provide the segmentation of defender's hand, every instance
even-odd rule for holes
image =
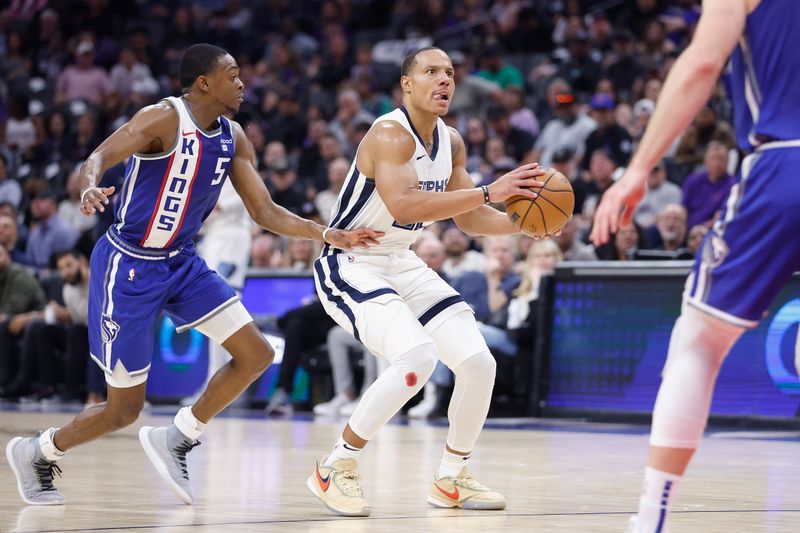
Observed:
[[[98,210],[104,213],[105,207],[109,202],[108,197],[112,195],[115,191],[115,186],[102,188],[98,187],[93,187],[86,190],[83,194],[80,210],[87,216],[91,216]]]
[[[539,163],[532,163],[523,165],[504,175],[488,186],[489,198],[491,202],[501,202],[513,196],[521,196],[531,198],[535,198],[539,195],[530,189],[543,186],[544,183],[534,178],[539,176],[546,175],[546,171],[539,169]]]
[[[617,183],[616,183],[603,194],[601,202],[595,213],[593,227],[590,237],[595,246],[601,246],[607,242],[612,234],[616,233],[619,227],[629,224],[636,206],[640,203],[646,191],[646,174],[642,172],[633,170],[627,170]]]
[[[331,229],[326,232],[325,241],[338,248],[345,249],[350,249],[356,247],[364,247],[373,246],[379,244],[378,238],[383,236],[385,232],[379,232],[366,228],[362,228],[354,230],[349,230]]]

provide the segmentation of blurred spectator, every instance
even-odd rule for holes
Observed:
[[[68,163],[73,164],[86,159],[102,140],[97,130],[97,121],[93,111],[86,111],[79,116],[77,120],[76,134],[73,138],[73,142],[71,143]]]
[[[74,167],[67,180],[66,186],[67,198],[61,201],[58,207],[57,215],[59,219],[67,223],[81,233],[91,229],[97,224],[97,218],[94,216],[87,216],[80,211],[80,207],[81,203],[80,198],[81,191],[80,184],[80,165]]]
[[[257,162],[261,162],[264,161],[266,145],[266,140],[262,126],[256,121],[252,120],[244,124],[244,131],[247,138],[250,142],[254,150]],[[280,158],[286,157],[285,150]]]
[[[500,96],[500,88],[498,84],[481,76],[471,74],[469,70],[470,66],[468,57],[460,51],[453,51],[449,53],[454,69],[454,81],[457,88],[449,107],[450,112],[461,115],[476,116],[483,116],[487,103]]]
[[[509,112],[509,123],[511,127],[521,130],[529,134],[533,138],[539,135],[540,129],[539,123],[533,111],[525,106],[525,95],[522,87],[514,85],[509,85],[502,93],[503,104]]]
[[[695,117],[693,122],[683,134],[676,150],[674,158],[678,164],[685,165],[690,172],[698,165],[702,163],[708,144],[713,141],[717,141],[729,149],[736,147],[733,130],[730,125],[724,121],[718,119],[716,112],[711,106],[707,105],[700,110]]]
[[[73,141],[69,127],[67,116],[64,112],[56,110],[51,113],[47,120],[47,124],[45,140],[41,152],[42,162],[44,165],[51,164],[61,165],[66,164],[71,154]]]
[[[647,181],[647,190],[644,197],[634,212],[634,221],[641,227],[646,228],[655,224],[657,215],[669,204],[681,203],[683,195],[681,188],[671,182],[667,181],[665,162],[662,160],[651,171]]]
[[[480,272],[484,271],[486,258],[483,254],[475,250],[469,250],[470,240],[457,226],[452,226],[443,232],[442,239],[445,251],[447,257],[442,267],[442,271],[448,278],[455,278],[468,271]]]
[[[621,27],[630,28],[637,37],[641,39],[644,36],[647,25],[652,21],[657,19],[661,11],[660,0],[636,0],[627,4],[616,21],[616,26]]]
[[[685,242],[687,234],[687,210],[680,204],[669,204],[658,214],[655,228],[650,228],[646,234],[646,239],[649,245],[648,248],[673,252],[685,247]]]
[[[301,147],[306,133],[306,123],[302,113],[298,95],[291,92],[282,95],[279,102],[276,116],[269,121],[269,125],[267,129],[267,138],[271,141],[281,141],[289,152]]]
[[[279,267],[282,261],[282,253],[280,249],[279,240],[277,237],[271,234],[259,234],[253,239],[251,251],[251,266],[257,268],[275,268]]]
[[[644,68],[635,53],[635,48],[636,44],[633,35],[629,30],[622,26],[616,26],[621,29],[616,31],[612,39],[613,47],[613,51],[611,55],[611,61],[607,69],[607,73],[612,82],[614,87],[620,92],[623,98],[627,98],[636,83],[644,74]]]
[[[33,157],[35,152],[44,141],[44,128],[40,117],[31,115],[29,108],[29,99],[21,95],[16,95],[9,98],[8,107],[8,117],[5,122],[2,141],[6,145],[19,157],[26,161],[30,161]]]
[[[102,68],[94,65],[94,44],[90,41],[81,41],[77,46],[75,52],[76,64],[68,66],[60,75],[57,83],[55,99],[55,104],[67,103],[81,98],[96,105],[102,105],[104,100],[112,91],[111,82],[107,72]]]
[[[497,44],[490,44],[483,49],[483,57],[481,62],[482,68],[477,74],[479,77],[495,83],[503,90],[510,85],[524,86],[524,78],[518,69],[512,65],[506,63],[502,54],[503,53],[501,45]]]
[[[597,82],[602,74],[602,69],[599,63],[592,58],[590,54],[589,39],[588,34],[580,29],[568,38],[568,56],[558,70],[558,76],[567,81],[576,93],[583,95],[591,94],[594,90]]]
[[[626,261],[633,260],[637,250],[645,248],[645,242],[642,230],[634,222],[624,226],[620,226],[616,234],[613,235],[612,241],[600,247],[596,251],[597,255],[600,260],[611,260]]]
[[[318,252],[313,241],[307,239],[295,238],[289,238],[281,266],[288,269],[304,271],[311,271]]]
[[[363,109],[357,92],[352,89],[345,89],[340,91],[337,97],[337,113],[333,120],[329,123],[329,131],[336,136],[346,152],[354,154],[356,146],[352,146],[348,143],[351,130],[359,123],[366,123],[370,124],[374,121],[375,116]]]
[[[591,219],[594,215],[594,211],[599,203],[604,192],[613,185],[616,166],[610,155],[605,150],[595,150],[591,156],[588,174],[589,181],[578,180],[572,185],[575,191],[576,201],[576,211],[581,213],[586,218]],[[581,202],[580,211],[578,211],[578,202],[580,198],[584,198]]]
[[[579,110],[574,95],[570,93],[558,93],[556,97],[556,105],[554,109],[554,118],[545,125],[534,147],[534,152],[529,160],[538,161],[542,167],[550,166],[553,153],[564,148],[570,149],[577,157],[582,156],[586,140],[589,135],[598,126],[593,120]]]
[[[0,213],[0,247],[4,248],[9,254],[12,262],[20,264],[27,264],[27,258],[20,244],[18,236],[18,224],[15,218],[8,214]]]
[[[158,92],[159,88],[157,83],[153,77],[149,67],[137,61],[132,49],[128,47],[124,47],[119,54],[119,61],[110,71],[111,88],[113,92],[126,99],[130,97],[132,92],[135,92],[149,96],[154,95]]]
[[[585,244],[576,236],[578,228],[576,219],[573,216],[561,230],[561,234],[553,238],[559,249],[564,260],[571,261],[592,261],[597,260],[597,256],[592,246]]]
[[[561,149],[553,153],[550,166],[560,172],[566,177],[572,181],[578,178],[578,175],[575,170],[574,152],[568,148]]]
[[[322,119],[313,119],[308,122],[306,137],[303,142],[301,152],[298,163],[298,175],[304,180],[317,184],[325,182],[319,178],[324,178],[323,174],[327,169],[322,161],[320,150],[320,142],[322,138],[327,132],[327,123]],[[321,191],[325,187],[320,187]]]
[[[502,140],[510,157],[519,162],[528,161],[535,161],[532,158],[532,151],[534,144],[534,137],[529,133],[511,125],[509,113],[507,109],[501,105],[492,105],[487,111],[487,119],[494,136]],[[494,164],[493,160],[488,162]]]
[[[704,159],[704,168],[700,171],[686,177],[683,184],[683,204],[688,213],[688,226],[692,227],[700,224],[710,227],[718,217],[726,199],[735,181],[733,177],[727,173],[728,157],[728,147],[720,142],[710,142],[707,147]]]
[[[316,194],[314,201],[316,209],[319,214],[322,221],[326,224],[329,222],[332,210],[338,199],[339,194],[346,180],[351,164],[345,159],[340,157],[331,162],[328,169],[328,176],[329,188],[321,191]]]
[[[652,100],[646,99],[641,99],[636,102],[632,108],[631,121],[629,125],[628,130],[633,141],[634,151],[642,137],[652,115],[655,109],[655,104]]]
[[[42,269],[47,267],[51,258],[54,253],[73,249],[79,237],[78,231],[67,222],[59,218],[57,214],[57,197],[54,191],[46,189],[38,193],[31,203],[31,214],[34,222],[28,240],[26,252],[29,264]]]
[[[8,203],[18,210],[22,197],[22,190],[19,183],[8,174],[7,158],[0,152],[0,202],[4,202]]]
[[[325,47],[320,67],[316,79],[325,89],[333,89],[341,82],[348,78],[354,63],[349,53],[349,46],[346,38],[341,31],[335,31],[329,37]]]
[[[331,369],[334,383],[334,397],[329,401],[315,405],[313,409],[314,414],[325,416],[351,416],[358,404],[360,395],[355,388],[356,384],[350,357],[351,350],[361,354],[364,374],[361,386],[361,395],[374,382],[378,374],[378,360],[360,341],[340,326],[336,325],[328,331],[326,346],[331,365]]]
[[[631,138],[627,130],[616,123],[614,114],[615,104],[612,97],[603,93],[597,93],[592,97],[590,105],[591,109],[591,116],[597,124],[597,128],[589,134],[586,140],[581,168],[584,170],[588,169],[591,156],[596,150],[601,149],[609,153],[617,166],[626,166],[631,156],[632,146]]]
[[[297,180],[297,176],[295,172],[292,168],[288,160],[284,159],[275,163],[269,176],[269,180],[267,186],[272,197],[275,203],[296,214],[302,216],[304,212],[304,207],[307,201],[304,188]]]
[[[45,301],[43,291],[34,277],[25,267],[12,262],[8,253],[4,247],[0,247],[0,397],[6,397],[8,393],[8,387],[16,376],[19,366],[19,343],[27,325],[38,316],[44,307]]]
[[[694,257],[701,248],[702,242],[709,230],[709,228],[704,225],[697,225],[690,228],[688,236],[686,246],[690,254]]]
[[[674,53],[675,49],[674,43],[667,39],[665,25],[659,20],[652,20],[647,24],[644,36],[639,48],[639,55],[643,63],[651,69],[658,69],[668,55]]]

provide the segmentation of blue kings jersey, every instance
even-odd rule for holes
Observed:
[[[219,117],[220,126],[212,131],[206,131],[197,124],[183,98],[168,97],[167,101],[175,108],[180,118],[174,145],[166,152],[159,154],[134,154],[127,164],[125,178],[116,207],[114,229],[127,242],[144,248],[175,248],[188,243],[198,232],[204,220],[215,206],[223,184],[230,170],[235,148],[233,123],[224,117]]]
[[[745,30],[731,58],[732,75],[731,94],[734,104],[737,141],[741,148],[748,150],[768,141],[800,139],[800,52],[800,2],[796,0],[763,0],[747,18]]]

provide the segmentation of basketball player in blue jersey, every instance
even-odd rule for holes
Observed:
[[[518,232],[505,214],[483,204],[502,201],[514,195],[536,197],[530,188],[544,185],[535,178],[543,174],[536,164],[523,165],[487,186],[475,188],[466,170],[466,148],[460,134],[442,121],[454,93],[453,65],[446,53],[436,48],[425,48],[409,55],[402,65],[403,106],[377,119],[359,146],[347,180],[332,213],[330,228],[341,229],[368,227],[384,232],[378,245],[362,251],[347,252],[335,245],[326,245],[314,266],[318,294],[329,315],[371,351],[391,364],[366,391],[330,455],[319,460],[306,485],[332,512],[347,516],[367,516],[371,510],[360,489],[357,460],[366,443],[426,384],[439,358],[455,372],[455,386],[448,414],[450,426],[443,457],[426,500],[436,507],[486,510],[506,508],[503,496],[478,482],[468,470],[470,455],[485,421],[494,384],[495,362],[478,329],[470,308],[458,294],[408,248],[430,221],[452,218],[467,234],[500,235]],[[388,486],[387,490],[403,492],[405,487]],[[503,299],[502,287],[491,287]]]
[[[53,474],[61,471],[56,463],[67,450],[134,423],[143,405],[153,342],[154,322],[163,310],[171,318],[179,331],[194,327],[230,352],[232,359],[217,372],[195,405],[181,409],[169,427],[140,429],[140,440],[149,459],[174,491],[187,504],[193,501],[186,465],[186,453],[198,444],[197,440],[206,423],[239,396],[272,363],[274,353],[231,288],[196,254],[192,239],[214,206],[228,176],[252,217],[260,226],[279,234],[301,238],[323,240],[335,247],[350,248],[373,244],[381,234],[367,229],[352,231],[329,229],[294,215],[273,203],[255,167],[255,154],[240,125],[222,116],[239,110],[244,89],[235,60],[222,49],[205,43],[189,47],[179,66],[184,95],[180,98],[169,98],[143,109],[95,149],[82,168],[82,211],[89,216],[106,208],[115,189],[97,187],[104,170],[129,157],[124,184],[116,204],[115,223],[98,242],[91,257],[89,320],[91,358],[104,370],[108,387],[107,402],[86,410],[61,429],[51,428],[32,438],[15,437],[6,447],[6,455],[17,480],[21,498],[30,505],[57,505],[65,500],[53,485]]]
[[[674,327],[653,416],[650,456],[637,517],[631,520],[629,531],[636,533],[667,532],[670,508],[677,486],[703,435],[718,370],[733,344],[746,329],[755,327],[770,303],[800,264],[797,229],[800,224],[800,193],[796,184],[800,165],[800,45],[800,3],[795,0],[704,0],[702,14],[692,41],[671,69],[640,147],[620,181],[605,193],[595,217],[592,239],[599,246],[623,224],[627,224],[645,191],[647,175],[708,99],[730,55],[733,80],[732,95],[738,144],[750,153],[743,161],[738,183],[731,191],[723,214],[706,237],[684,290],[682,312]]]

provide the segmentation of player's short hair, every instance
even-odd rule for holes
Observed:
[[[437,50],[444,51],[439,48],[434,46],[428,46],[416,50],[408,54],[405,58],[402,64],[401,71],[401,76],[408,76],[410,72],[416,64],[416,58],[420,53],[432,50]]]
[[[205,43],[201,43],[190,46],[182,58],[179,65],[179,78],[181,87],[184,92],[188,91],[196,79],[200,76],[207,75],[213,72],[217,66],[221,57],[229,53],[220,47]]]

